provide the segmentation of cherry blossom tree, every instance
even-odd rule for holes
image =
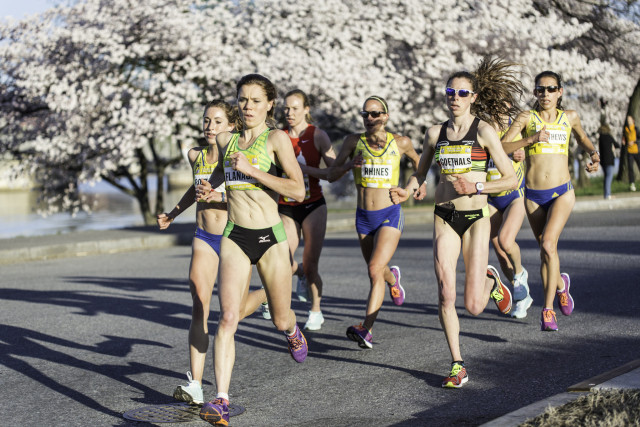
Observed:
[[[526,87],[533,87],[532,76],[548,68],[564,74],[567,107],[579,109],[586,132],[594,133],[599,125],[599,99],[608,101],[611,125],[621,125],[629,96],[638,78],[637,47],[633,54],[612,55],[607,46],[616,47],[638,42],[638,24],[630,10],[616,9],[614,2],[568,0],[576,4],[566,10],[551,0],[340,0],[281,2],[262,0],[211,1],[201,0],[112,0],[80,0],[69,6],[60,6],[34,18],[0,26],[0,131],[0,150],[22,160],[22,168],[36,170],[43,185],[43,195],[53,209],[91,209],[77,198],[77,183],[104,180],[137,198],[149,224],[155,212],[164,211],[161,186],[155,208],[149,206],[148,173],[158,173],[160,185],[165,171],[182,161],[177,148],[194,142],[199,136],[201,109],[206,100],[217,96],[233,101],[238,77],[256,71],[275,81],[281,93],[297,87],[312,95],[314,116],[335,140],[362,127],[357,113],[366,97],[375,94],[386,98],[390,107],[390,129],[410,136],[416,145],[421,141],[424,127],[446,119],[443,91],[447,76],[461,69],[473,70],[484,55],[496,55],[522,64],[522,80]],[[620,29],[617,33],[599,30],[606,20],[607,28]],[[533,100],[527,96],[522,106]]]

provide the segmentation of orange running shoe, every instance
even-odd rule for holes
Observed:
[[[501,313],[506,314],[510,312],[512,307],[512,298],[510,290],[503,284],[497,271],[492,265],[488,265],[487,270],[487,277],[495,280],[495,285],[491,292],[490,296],[494,301],[498,309]]]

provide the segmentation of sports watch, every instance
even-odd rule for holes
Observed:
[[[475,186],[476,190],[476,195],[481,195],[483,190],[484,190],[484,184],[481,182],[476,182]]]

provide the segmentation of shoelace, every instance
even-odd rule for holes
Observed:
[[[559,296],[560,304],[563,306],[568,306],[568,300],[567,293],[563,291],[563,292],[559,294]]]
[[[294,351],[298,351],[299,350],[303,347],[303,341],[297,338],[292,338],[294,339],[289,339],[290,345],[290,346]]]
[[[501,290],[499,286],[498,285],[493,291],[492,289],[491,296],[496,302],[499,302],[503,300],[504,298],[503,294],[500,292]],[[497,281],[496,280],[496,285],[497,285]]]
[[[463,366],[459,364],[455,364],[452,368],[451,370],[450,377],[456,377],[464,368]]]
[[[551,322],[555,320],[555,313],[551,310],[547,310],[543,312],[544,320],[546,322]]]

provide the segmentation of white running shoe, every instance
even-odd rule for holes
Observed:
[[[523,266],[523,271],[518,275],[514,276],[513,283],[514,287],[514,291],[513,296],[515,302],[520,301],[525,299],[529,295],[528,278],[528,274],[527,270]]]
[[[309,316],[307,321],[304,327],[305,330],[316,331],[321,329],[321,325],[324,323],[324,319],[323,315],[321,311],[316,312],[312,311],[309,311]]]
[[[296,293],[299,301],[306,302],[307,302],[308,298],[308,290],[306,277],[303,275],[298,277],[297,285],[296,289]]]
[[[184,402],[195,405],[201,405],[204,403],[203,398],[203,391],[200,382],[193,380],[191,372],[187,370],[187,376],[190,383],[186,386],[181,385],[176,388],[173,394],[174,398],[179,401]]]
[[[264,319],[269,320],[271,319],[271,317],[268,302],[262,302],[260,306],[260,310]]]
[[[526,317],[528,308],[532,305],[533,300],[528,293],[525,298],[516,302],[514,309],[511,313],[512,317],[520,319]]]

